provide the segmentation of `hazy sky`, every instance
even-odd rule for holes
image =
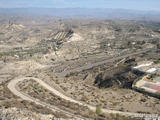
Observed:
[[[89,8],[119,8],[128,9],[145,10],[156,10],[160,11],[160,0],[0,0],[0,8],[6,8],[27,7],[37,7],[54,8]]]

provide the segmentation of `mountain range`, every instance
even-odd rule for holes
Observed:
[[[138,20],[155,21],[160,21],[160,12],[158,11],[142,11],[138,10],[120,9],[104,8],[100,9],[102,8],[0,8],[0,14],[5,15],[21,15],[30,16],[34,15],[39,16],[45,15],[46,16],[66,17],[77,18],[99,18],[116,19],[121,19]]]

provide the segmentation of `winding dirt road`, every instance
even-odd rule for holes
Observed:
[[[20,97],[25,100],[29,101],[34,102],[37,104],[47,107],[53,110],[54,111],[61,111],[65,113],[70,116],[78,118],[82,118],[80,119],[84,118],[80,116],[76,116],[72,114],[65,111],[61,110],[60,109],[56,107],[45,103],[40,101],[25,94],[21,92],[17,89],[17,85],[18,83],[23,81],[26,80],[30,80],[30,79],[34,80],[42,86],[53,93],[54,94],[62,98],[71,102],[76,103],[80,105],[87,106],[90,110],[95,111],[96,111],[96,107],[88,104],[83,103],[67,96],[61,93],[55,89],[50,86],[40,79],[31,77],[24,77],[22,78],[17,78],[13,80],[12,79],[10,83],[9,81],[8,87],[13,93],[14,94]],[[135,113],[125,112],[113,110],[105,109],[102,108],[102,112],[104,113],[108,113],[117,114],[128,116],[142,116],[142,114]]]
[[[13,80],[11,80],[11,81],[8,85],[8,87],[12,93],[21,98],[24,100],[36,103],[38,105],[42,105],[40,106],[46,107],[50,109],[54,112],[62,112],[69,116],[73,118],[77,118],[76,119],[78,118],[79,120],[82,119],[86,119],[86,118],[79,115],[75,115],[73,114],[60,109],[57,107],[46,103],[39,100],[35,98],[31,97],[28,95],[19,91],[17,85],[18,83],[23,81],[25,80],[32,79],[39,83],[41,85],[45,88],[49,90],[53,93],[58,96],[63,96],[61,97],[65,99],[67,97],[63,97],[65,96],[59,92],[51,87],[47,84],[41,80],[36,78],[30,77],[25,77],[23,78],[17,78]]]
[[[30,97],[30,96],[23,93],[18,90],[17,87],[18,82],[21,82],[25,80],[26,79],[32,79],[39,83],[42,86],[53,93],[54,94],[64,99],[69,101],[80,105],[87,106],[90,110],[95,111],[96,109],[96,107],[85,103],[83,103],[67,96],[58,91],[50,86],[40,79],[31,77],[21,77],[19,78],[15,78],[15,79],[10,81],[8,85],[8,87],[12,93],[18,96],[23,99],[28,101],[35,102],[35,103],[46,107],[49,108],[54,111],[59,111],[67,114],[68,115],[74,117],[72,118],[84,119],[86,119],[81,116],[78,116],[67,112],[49,104],[43,102],[37,99]],[[116,60],[124,58],[135,55],[147,52],[155,49],[146,49],[144,50],[133,53],[118,57],[107,60],[106,60],[100,62],[94,63],[95,64],[85,66],[70,70],[60,73],[61,76],[65,76],[70,73],[73,72],[79,72],[83,70],[84,70],[100,65],[108,62],[112,62]],[[102,108],[102,112],[107,113],[118,114],[128,116],[139,116],[143,117],[146,116],[141,114],[135,113],[125,112],[113,110],[105,109]]]

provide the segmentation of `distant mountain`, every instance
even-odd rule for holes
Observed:
[[[118,9],[114,9],[106,8],[102,9],[98,8],[91,9],[87,8],[1,8],[0,10],[0,14],[5,15],[30,15],[38,15],[36,16],[43,15],[49,16],[66,17],[75,17],[99,18],[117,19],[122,19],[139,20],[144,20],[160,21],[160,12],[154,11],[140,11],[136,10]]]

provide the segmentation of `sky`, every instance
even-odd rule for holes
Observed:
[[[42,8],[40,7],[47,8],[116,8],[129,9],[151,11],[149,10],[160,11],[160,0],[0,0],[0,8],[22,8],[35,7]]]

